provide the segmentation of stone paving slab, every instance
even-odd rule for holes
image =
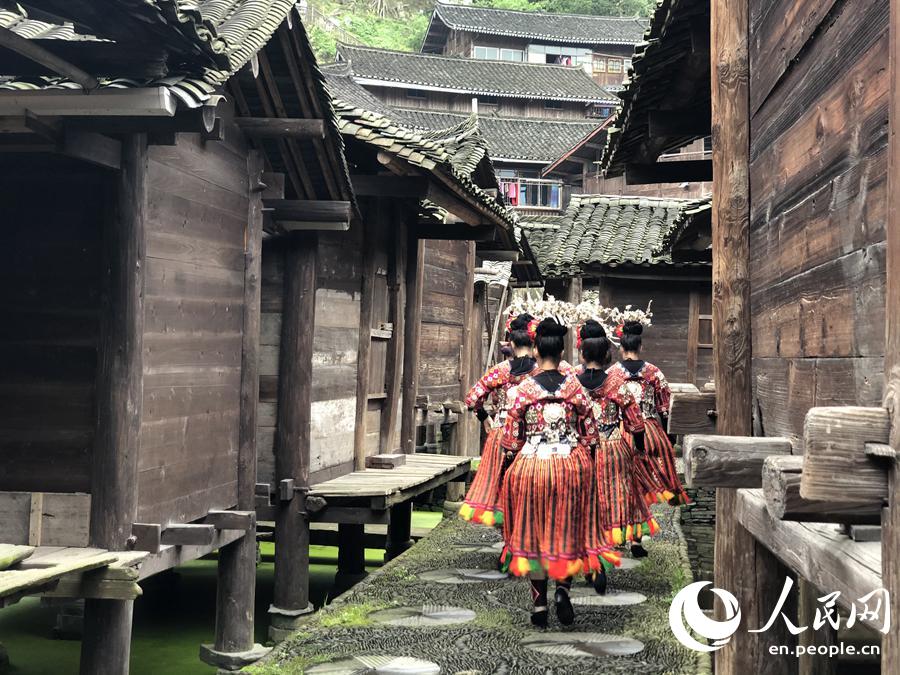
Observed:
[[[529,625],[530,599],[527,581],[492,574],[476,575],[471,570],[496,570],[498,531],[449,518],[406,553],[392,561],[309,619],[299,632],[277,647],[266,659],[248,670],[261,675],[303,673],[317,665],[360,657],[408,657],[438,664],[443,675],[601,675],[636,674],[695,675],[709,672],[709,659],[680,646],[667,625],[670,598],[691,579],[675,510],[660,506],[656,515],[664,531],[647,544],[649,558],[632,561],[610,575],[611,599],[617,595],[626,601],[576,605],[575,625],[562,628],[551,613],[550,628],[542,632]],[[428,620],[404,619],[390,625],[378,621],[386,617],[411,617],[410,608],[437,608],[472,610],[474,617],[444,625]],[[451,577],[450,570],[464,583],[437,583],[428,577]],[[577,589],[575,595],[589,599],[587,586]],[[355,672],[390,673],[377,667]]]

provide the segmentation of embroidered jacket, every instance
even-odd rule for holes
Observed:
[[[635,373],[620,362],[613,365],[607,370],[608,378],[616,389],[624,389],[632,396],[639,411],[642,420],[653,420],[660,421],[661,416],[667,416],[669,412],[670,400],[670,389],[663,373],[653,364],[646,362],[629,362],[639,366]],[[643,424],[640,429],[636,428],[628,429],[632,431],[642,431]]]
[[[591,388],[590,383],[584,375],[585,371],[583,367],[579,367],[579,379],[591,399],[594,415],[601,432],[608,438],[616,436],[619,431],[620,424],[624,423],[625,429],[629,431],[638,431],[643,429],[643,421],[640,409],[628,387],[616,382],[608,375],[598,385]]]
[[[483,408],[487,399],[491,398],[497,413],[494,425],[499,427],[505,420],[506,412],[512,402],[510,392],[519,384],[528,377],[539,372],[535,364],[528,371],[513,372],[513,361],[506,360],[492,367],[477,381],[467,394],[464,403],[471,410],[477,410]]]
[[[508,449],[525,453],[535,453],[539,456],[552,453],[567,454],[576,445],[589,446],[598,442],[598,431],[590,399],[575,375],[569,373],[555,391],[548,391],[533,378],[528,379],[517,387],[514,401],[509,409],[501,445]]]

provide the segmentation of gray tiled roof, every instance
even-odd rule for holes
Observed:
[[[573,195],[567,210],[558,221],[525,217],[521,225],[536,257],[542,274],[546,277],[576,276],[607,267],[626,266],[674,265],[670,251],[659,250],[671,230],[683,221],[683,212],[696,206],[697,200],[689,200],[589,195]]]
[[[343,45],[338,46],[338,57],[349,64],[350,72],[357,82],[385,83],[389,86],[403,86],[409,88],[429,88],[454,92],[518,98],[570,101],[588,103],[615,103],[619,100],[600,86],[579,67],[482,60]]]
[[[644,42],[636,46],[625,88],[619,94],[622,102],[614,127],[609,130],[606,147],[601,160],[601,168],[608,177],[623,175],[627,162],[652,162],[661,154],[675,150],[706,134],[651,139],[648,124],[648,112],[655,109],[673,112],[680,106],[700,107],[710,105],[710,90],[709,59],[694,54],[695,28],[709,25],[710,3],[706,0],[658,0],[656,9],[647,29]]]
[[[506,118],[479,114],[478,124],[487,141],[493,160],[513,160],[549,163],[596,129],[600,123],[596,120],[573,121],[569,120]],[[411,109],[397,109],[397,117],[415,128],[432,129],[444,128],[458,123],[469,117],[463,114]]]
[[[438,3],[435,7],[433,20],[438,19],[448,27],[455,30],[475,33],[532,38],[543,41],[591,45],[632,45],[640,42],[645,26],[645,20],[631,17],[615,17],[502,10],[460,5]]]
[[[97,40],[113,39],[124,44],[160,44],[178,56],[170,59],[168,76],[160,80],[141,81],[118,77],[116,72],[98,73],[101,87],[164,86],[188,107],[197,107],[206,102],[218,87],[242,67],[269,39],[294,6],[292,0],[146,0],[139,2],[124,0],[109,0],[103,3],[69,3],[65,0],[47,0],[48,9],[59,8],[56,14],[77,21],[80,30],[91,29],[89,34],[77,33],[71,22],[58,25],[32,19],[19,7],[0,10],[0,25],[28,39]],[[0,78],[8,75],[7,81],[0,81],[0,89],[27,91],[45,89],[81,89],[78,85],[63,78],[51,76],[16,78],[17,73],[0,73]]]

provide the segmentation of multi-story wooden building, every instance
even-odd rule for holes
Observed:
[[[461,124],[474,112],[478,112],[479,126],[486,139],[507,204],[533,211],[560,210],[567,202],[565,183],[555,178],[541,178],[541,169],[594,130],[602,118],[609,118],[619,99],[598,85],[579,68],[553,65],[536,65],[401,52],[341,45],[338,52],[339,63],[326,68],[330,86],[342,96],[417,129],[439,130]]]
[[[439,3],[435,7],[422,47],[421,52],[458,56],[477,59],[580,66],[601,85],[611,90],[620,88],[630,66],[633,47],[642,40],[646,22],[641,18],[597,16],[515,11]]]

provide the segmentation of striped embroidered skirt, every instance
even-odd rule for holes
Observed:
[[[659,500],[665,502],[672,501],[676,504],[689,504],[690,500],[678,476],[677,472],[673,445],[657,419],[647,419],[645,423],[645,454],[644,459],[647,472],[651,477],[658,488],[657,495]]]
[[[646,503],[655,501],[655,492],[652,480],[647,474],[644,463],[638,459],[632,446],[616,428],[611,438],[601,441],[596,448],[594,461],[597,491],[598,525],[605,542],[614,545],[621,545],[627,542],[638,541],[645,534],[653,535],[659,528]]]
[[[592,464],[588,450],[576,445],[568,455],[552,454],[546,457],[519,453],[507,470],[501,492],[500,505],[504,515],[503,533],[506,544],[502,560],[505,569],[517,576],[543,573],[552,579],[563,580],[588,570],[617,565],[620,557],[602,543],[590,546],[590,512],[596,502]]]
[[[504,429],[500,427],[491,429],[486,438],[478,468],[460,509],[460,517],[467,521],[475,522],[489,526],[498,526],[502,524],[502,512],[496,509],[500,493],[501,471],[505,452],[499,443]]]

